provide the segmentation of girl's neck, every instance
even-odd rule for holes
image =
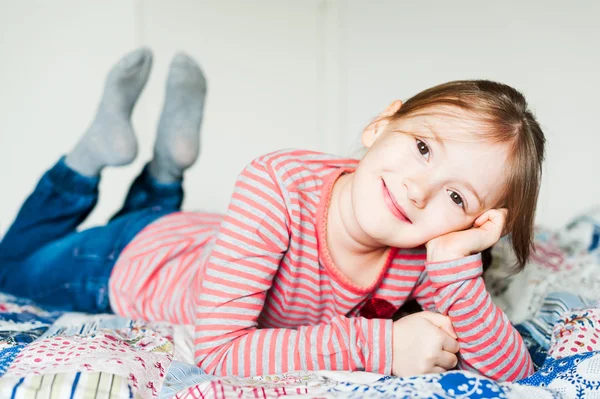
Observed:
[[[335,267],[351,281],[358,286],[367,287],[373,284],[379,275],[386,262],[389,247],[380,244],[364,233],[357,221],[352,206],[352,186],[354,173],[342,174],[333,185],[326,222],[327,240],[328,250]]]

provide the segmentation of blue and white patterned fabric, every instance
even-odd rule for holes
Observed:
[[[16,357],[25,346],[26,345],[16,345],[14,346],[8,347],[0,350],[0,377],[5,374],[6,371]]]
[[[555,324],[563,313],[567,312],[571,309],[576,309],[585,308],[594,304],[595,300],[567,293],[557,292],[553,292],[548,295],[542,303],[542,307],[534,318],[525,321],[519,325],[522,329],[527,330],[533,339],[542,347],[548,351],[551,341],[552,330]]]
[[[405,378],[385,377],[373,383],[367,384],[357,384],[349,382],[340,383],[329,390],[328,394],[334,397],[342,397],[350,399],[367,398],[405,398],[428,399],[462,398],[467,399],[505,399],[529,397],[534,398],[561,398],[560,394],[544,388],[521,386],[515,384],[495,382],[484,377],[467,372],[456,371],[437,375],[429,375]]]
[[[62,314],[59,312],[50,312],[36,307],[32,301],[16,297],[6,294],[0,293],[0,376],[4,375],[6,371],[23,348],[40,337],[53,323]]]
[[[173,361],[169,369],[160,394],[160,399],[168,399],[173,397],[178,392],[188,387],[208,382],[215,379],[215,377],[208,375],[201,369],[195,366],[177,361]]]
[[[533,375],[519,382],[519,384],[543,387],[550,389],[561,394],[567,398],[595,398],[600,397],[600,352],[587,352],[589,353],[579,354],[560,359],[548,358],[542,369]]]

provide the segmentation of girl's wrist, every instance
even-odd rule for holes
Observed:
[[[456,248],[451,249],[438,246],[434,245],[427,245],[427,263],[436,263],[450,261],[462,258],[468,256],[461,251],[457,251]]]
[[[450,261],[458,259],[465,257],[465,256],[466,255],[455,252],[454,253],[450,252],[435,252],[434,254],[430,254],[428,250],[427,257],[427,263],[437,263]]]

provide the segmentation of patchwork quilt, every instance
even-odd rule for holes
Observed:
[[[358,372],[352,373],[324,371],[291,373],[250,378],[208,376],[190,362],[192,329],[160,323],[146,323],[110,315],[94,315],[48,312],[24,300],[0,294],[0,397],[8,398],[245,398],[307,397],[320,398],[561,398],[582,398],[600,394],[600,303],[565,293],[554,293],[547,297],[538,316],[518,326],[540,368],[534,375],[517,383],[498,383],[471,373],[455,371],[437,375],[401,378]]]
[[[469,372],[455,371],[440,374],[400,378],[361,372],[306,371],[248,378],[210,376],[192,364],[192,327],[139,321],[112,315],[95,315],[56,312],[38,307],[32,302],[0,293],[0,398],[162,398],[272,398],[283,397],[342,398],[600,398],[600,211],[584,215],[559,232],[539,229],[535,240],[538,250],[524,273],[506,279],[501,272],[511,259],[506,241],[495,248],[494,265],[490,272],[488,287],[498,304],[505,310],[520,332],[536,364],[537,373],[517,383],[499,383]]]

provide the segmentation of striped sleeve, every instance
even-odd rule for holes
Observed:
[[[533,365],[530,355],[519,334],[513,327],[504,312],[493,303],[483,281],[481,256],[478,254],[448,262],[426,263],[427,276],[415,290],[414,297],[425,307],[433,302],[437,311],[450,317],[460,342],[459,368],[480,373],[496,380],[516,381],[533,373]]]
[[[276,174],[266,158],[258,158],[241,173],[236,183],[233,196],[213,250],[204,269],[198,296],[195,300],[195,357],[197,365],[211,374],[246,376],[273,374],[297,370],[335,369],[340,370],[363,370],[389,373],[391,369],[391,320],[371,320],[338,316],[326,323],[292,329],[282,328],[258,329],[258,319],[265,305],[267,294],[275,279],[282,259],[290,244],[290,216],[286,203],[289,193],[277,183]]]

